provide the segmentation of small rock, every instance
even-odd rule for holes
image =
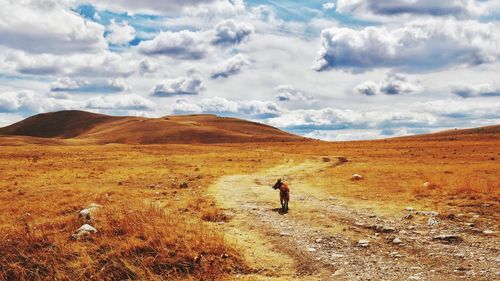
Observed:
[[[338,156],[337,158],[340,163],[343,163],[348,162],[348,158],[344,156]]]
[[[383,226],[381,230],[384,233],[388,233],[395,232],[396,230],[396,228],[391,226]]]
[[[414,210],[414,208],[412,207],[406,207],[405,209],[410,212],[413,212]]]
[[[179,187],[182,188],[188,188],[188,183],[186,182],[182,182],[184,183],[181,183]]]
[[[333,259],[337,258],[341,258],[345,256],[342,254],[337,253],[333,253],[332,256]]]
[[[421,185],[426,188],[427,188],[432,186],[433,185],[429,182],[425,182]]]
[[[78,228],[72,236],[73,239],[78,240],[83,238],[93,233],[96,233],[97,231],[95,228],[88,224],[84,224],[79,229]]]
[[[316,248],[312,247],[310,247],[309,249],[308,247],[308,252],[316,252],[317,251]]]
[[[462,239],[460,236],[451,234],[444,234],[442,235],[438,235],[433,237],[434,240],[438,240],[447,242],[452,243],[458,243],[462,241]]]
[[[321,243],[322,242],[322,238],[319,238],[314,241],[317,243]]]
[[[432,217],[430,217],[427,222],[427,225],[432,226],[438,225],[439,223],[439,222],[436,218]]]
[[[289,233],[285,232],[282,232],[278,234],[281,236],[293,236]]]
[[[482,233],[486,235],[490,235],[495,233],[495,231],[491,230],[484,230]]]
[[[358,246],[363,247],[368,247],[370,244],[369,240],[359,240],[357,244]]]
[[[364,177],[358,174],[353,174],[351,177],[352,180],[362,180],[363,178]]]
[[[401,239],[400,239],[397,237],[393,239],[392,242],[394,244],[401,244],[402,243]]]
[[[322,157],[323,162],[330,162],[331,160],[329,157],[325,156]]]
[[[343,269],[339,269],[337,270],[330,276],[335,277],[336,277],[344,275],[345,270]]]

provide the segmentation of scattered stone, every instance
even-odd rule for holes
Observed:
[[[308,250],[308,252],[316,252],[317,251],[316,248],[312,247],[309,247]]]
[[[97,229],[88,224],[84,224],[79,229],[78,228],[72,236],[73,239],[78,240],[83,238],[93,233],[97,233]]]
[[[89,206],[79,211],[79,217],[84,219],[85,220],[92,220],[93,218],[93,214],[98,208],[103,207],[100,205],[95,203],[91,203]]]
[[[409,212],[413,212],[414,210],[414,208],[412,207],[406,207],[405,209]]]
[[[432,186],[433,185],[429,182],[424,182],[422,185],[423,187],[428,188]]]
[[[422,277],[415,275],[411,275],[413,276],[410,276],[406,279],[411,280],[420,280],[421,278]]]
[[[314,241],[317,243],[321,243],[323,239],[321,238],[319,238]]]
[[[459,243],[463,240],[462,239],[460,236],[451,234],[441,234],[443,235],[438,235],[433,237],[434,240],[438,240],[450,243]]]
[[[438,212],[432,211],[418,211],[415,213],[419,215],[430,216],[438,216],[439,214]]]
[[[395,232],[396,230],[396,228],[391,226],[383,226],[381,230],[384,233],[388,233]]]
[[[331,160],[329,157],[325,156],[322,157],[323,162],[330,162]]]
[[[330,276],[335,277],[336,277],[344,275],[345,270],[343,269],[339,269],[337,270]]]
[[[285,232],[282,232],[278,235],[283,236],[293,236],[289,233]]]
[[[483,209],[484,208],[487,208],[491,206],[489,203],[486,203],[482,204]]]
[[[353,174],[351,177],[352,180],[362,180],[363,178],[364,177],[358,174]]]
[[[474,227],[475,225],[475,223],[470,222],[466,222],[463,224],[470,227]]]
[[[370,244],[369,240],[359,240],[357,244],[357,246],[364,247],[368,247]]]
[[[402,243],[401,239],[400,239],[397,237],[393,239],[392,242],[394,244],[401,244]]]
[[[490,235],[495,233],[495,231],[491,230],[487,230],[489,229],[485,230],[482,232],[482,233],[486,235]]]
[[[343,256],[345,255],[337,253],[333,253],[332,256],[333,259],[345,257]]]
[[[432,226],[438,225],[439,223],[439,222],[436,218],[432,217],[430,217],[427,222],[427,225]]]
[[[182,182],[184,183],[181,183],[179,187],[182,188],[188,188],[188,183],[186,182]]]

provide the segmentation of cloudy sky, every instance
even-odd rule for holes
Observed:
[[[500,123],[500,0],[385,0],[290,1],[286,0],[114,0],[0,0],[0,126],[7,125],[37,113],[68,109],[78,109],[109,114],[157,117],[173,114],[207,113],[239,117],[269,124],[305,136],[331,140],[370,139],[428,132],[449,128],[475,127]]]

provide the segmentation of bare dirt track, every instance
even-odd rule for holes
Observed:
[[[252,269],[248,272],[235,273],[231,278],[237,280],[442,280],[491,280],[499,278],[500,244],[496,232],[474,227],[474,223],[461,218],[463,214],[443,216],[430,210],[403,210],[388,213],[358,203],[355,208],[325,189],[311,185],[309,179],[317,173],[344,164],[332,156],[332,161],[325,162],[320,158],[312,158],[303,162],[296,162],[290,159],[284,164],[252,174],[221,177],[209,190],[228,219],[217,223],[225,234],[227,240],[239,246]],[[269,187],[281,176],[291,187],[290,211],[285,214],[279,211],[278,194]],[[367,240],[369,245],[359,245],[359,240]],[[496,221],[490,221],[491,227],[496,227]]]

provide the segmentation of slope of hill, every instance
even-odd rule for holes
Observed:
[[[401,137],[394,139],[417,140],[443,140],[441,141],[450,140],[483,140],[500,139],[500,125],[494,125],[492,126],[488,126],[475,128],[465,129],[455,129],[449,130],[433,133],[420,135]]]
[[[19,136],[47,138],[84,140],[95,143],[155,144],[176,143],[218,143],[296,141],[305,139],[301,136],[296,136],[267,125],[234,118],[219,117],[214,115],[200,115],[168,116],[160,118],[128,117],[118,117],[79,111],[62,111],[35,115],[19,122],[0,129],[0,135],[9,136]]]

